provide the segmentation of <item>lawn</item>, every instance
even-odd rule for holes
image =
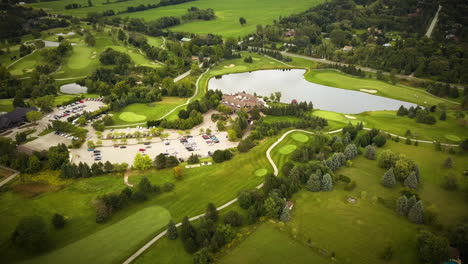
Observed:
[[[148,104],[138,103],[132,104],[125,107],[119,111],[114,113],[115,125],[124,125],[134,123],[142,122],[150,120],[155,120],[160,118],[171,110],[175,107],[185,102],[188,98],[168,97],[164,97],[162,101],[152,103]]]
[[[311,263],[318,264],[331,262],[331,260],[320,255],[314,250],[291,238],[289,234],[281,230],[274,224],[268,222],[262,224],[238,246],[221,259],[220,263],[226,264],[243,263]]]
[[[11,99],[1,99],[0,102],[0,112],[8,112],[13,110],[13,103],[12,105],[13,100]]]
[[[31,260],[24,263],[69,263],[78,260],[82,263],[115,263],[116,260],[125,259],[132,251],[135,246],[139,245],[142,240],[147,239],[149,234],[148,230],[157,229],[165,227],[170,219],[170,213],[164,208],[157,206],[151,206],[141,210],[130,216],[114,224],[91,235],[51,253]],[[102,242],[109,241],[106,243]]]
[[[306,80],[320,84],[344,89],[360,91],[360,89],[374,90],[379,91],[374,94],[395,99],[414,103],[425,106],[436,105],[440,103],[445,103],[449,105],[453,105],[453,103],[448,102],[438,97],[432,95],[426,92],[422,89],[414,88],[408,86],[398,85],[394,85],[378,80],[366,78],[360,78],[341,73],[342,72],[331,70],[321,70],[317,71],[308,71],[305,75]]]
[[[288,15],[306,10],[323,2],[322,0],[291,0],[287,1],[275,0],[259,0],[255,1],[243,0],[232,1],[224,0],[197,0],[197,1],[131,13],[125,13],[118,16],[122,17],[141,18],[148,20],[154,20],[166,16],[174,16],[179,17],[186,13],[188,8],[195,6],[203,9],[210,8],[214,9],[217,19],[210,21],[195,21],[171,28],[171,31],[189,32],[199,34],[215,33],[227,37],[233,37],[244,36],[251,32],[255,31],[257,25],[264,25],[272,24],[273,20],[278,20],[280,16],[284,17]],[[147,0],[137,0],[115,3],[104,5],[105,0],[94,0],[92,8],[64,9],[65,4],[74,2],[69,0],[60,0],[62,1],[44,2],[35,3],[28,5],[64,15],[71,15],[79,17],[85,17],[89,11],[100,12],[111,9],[116,12],[124,10],[128,6],[137,6],[141,4],[155,4],[157,1]],[[244,17],[247,21],[247,25],[241,26],[239,22],[239,17]]]
[[[438,141],[446,143],[459,143],[458,139],[462,139],[466,138],[467,128],[460,125],[456,119],[453,111],[448,111],[448,116],[446,121],[437,120],[437,122],[433,125],[418,123],[413,119],[406,117],[397,116],[395,111],[384,111],[366,112],[356,115],[350,115],[357,119],[349,119],[343,114],[321,110],[314,110],[313,115],[319,116],[327,119],[332,127],[337,128],[342,127],[349,123],[356,124],[362,121],[365,127],[381,129],[388,132],[402,136],[405,136],[407,129],[411,131],[413,137],[421,140]]]

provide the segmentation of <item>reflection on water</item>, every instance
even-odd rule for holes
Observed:
[[[224,75],[220,78],[211,78],[208,85],[209,89],[218,89],[225,93],[245,92],[265,96],[278,91],[282,93],[281,101],[285,103],[290,103],[294,98],[298,101],[312,101],[315,109],[327,110],[342,113],[355,114],[367,111],[390,110],[396,110],[403,104],[405,107],[416,106],[415,104],[361,92],[336,88],[309,82],[304,77],[305,70],[298,69],[292,70],[263,70],[246,73],[240,73]]]

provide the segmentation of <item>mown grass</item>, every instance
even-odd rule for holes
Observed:
[[[344,74],[338,71],[330,70],[321,70],[319,71],[310,71],[305,74],[305,79],[311,82],[344,89],[360,91],[360,89],[374,90],[379,91],[374,94],[395,99],[414,103],[425,106],[436,105],[440,103],[444,103],[448,105],[454,105],[452,103],[430,94],[421,89],[400,85],[394,85],[373,79],[365,78],[359,78]]]
[[[279,230],[278,225],[267,222],[261,225],[238,246],[221,259],[220,263],[226,264],[243,263],[315,263],[319,264],[324,263],[330,263],[331,260],[320,255],[312,249],[291,238],[288,233]]]
[[[459,142],[449,135],[453,135],[459,138],[466,138],[467,128],[459,124],[453,112],[449,110],[448,116],[446,121],[437,120],[437,122],[433,125],[418,123],[413,119],[406,117],[397,116],[395,111],[384,111],[366,112],[352,116],[357,119],[349,119],[343,114],[321,110],[314,110],[311,114],[325,118],[329,121],[330,126],[337,128],[342,127],[349,123],[356,124],[362,121],[365,127],[381,129],[388,132],[402,136],[405,136],[407,130],[411,130],[412,136],[410,137],[422,140],[437,141],[455,144]]]
[[[123,125],[150,120],[155,120],[160,119],[164,115],[177,106],[184,103],[187,99],[186,98],[170,97],[164,97],[162,101],[152,103],[148,104],[137,103],[129,105],[125,107],[119,111],[113,114],[114,120],[115,125]],[[145,119],[134,120],[128,117],[128,113],[132,113],[139,117],[143,116]]]
[[[9,112],[13,110],[13,100],[11,99],[1,99],[0,102],[0,112]]]
[[[252,1],[244,0],[231,1],[223,0],[196,0],[198,1],[169,6],[132,13],[125,13],[118,16],[122,17],[141,18],[148,20],[154,20],[164,16],[174,16],[179,17],[186,13],[188,8],[195,6],[202,9],[211,8],[215,11],[217,18],[211,21],[202,21],[200,20],[186,23],[170,29],[173,31],[190,32],[200,34],[216,33],[226,37],[234,37],[247,35],[249,33],[255,31],[257,25],[264,25],[271,24],[274,20],[278,20],[280,16],[284,17],[288,15],[306,10],[323,2],[322,0],[291,0],[286,2],[278,0],[269,1],[265,0]],[[94,0],[92,9],[87,7],[83,8],[65,10],[64,6],[73,1],[67,0],[47,2],[29,4],[34,7],[42,8],[51,12],[80,17],[85,17],[88,12],[100,12],[111,9],[115,11],[120,11],[125,10],[127,6],[137,6],[141,4],[154,4],[158,1],[144,0],[137,0],[104,5],[105,0]],[[244,17],[247,21],[247,25],[241,26],[239,22],[239,17]]]

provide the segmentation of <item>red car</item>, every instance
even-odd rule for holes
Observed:
[[[78,102],[83,103],[85,103],[81,100]]]
[[[145,149],[144,148],[140,148],[139,151],[145,151]]]

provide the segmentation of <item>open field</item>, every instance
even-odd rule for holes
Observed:
[[[118,222],[111,226],[101,230],[91,235],[51,253],[31,260],[24,263],[69,263],[70,260],[77,259],[81,262],[91,263],[95,262],[104,263],[112,263],[116,260],[125,258],[128,254],[128,249],[138,245],[140,241],[148,237],[148,230],[161,228],[167,225],[170,218],[169,212],[164,208],[157,206],[151,206],[141,210],[130,216]],[[109,241],[104,244],[103,241]]]
[[[410,130],[413,138],[421,140],[439,141],[441,142],[455,144],[460,142],[455,140],[458,138],[465,139],[467,128],[460,125],[458,123],[453,112],[448,112],[448,116],[446,121],[437,120],[437,122],[433,125],[418,123],[413,119],[406,117],[397,116],[395,111],[384,111],[366,112],[356,115],[351,115],[357,119],[349,119],[343,114],[321,110],[314,110],[313,115],[319,116],[325,118],[329,121],[329,125],[334,128],[339,128],[344,126],[350,122],[354,125],[362,121],[365,127],[381,129],[381,130],[402,136],[405,136],[407,130]]]
[[[154,20],[166,16],[174,16],[179,17],[186,13],[188,8],[195,6],[202,9],[210,8],[214,9],[217,19],[210,21],[195,21],[171,28],[170,31],[177,31],[201,34],[215,33],[227,37],[233,37],[244,36],[251,32],[255,31],[256,26],[260,24],[265,25],[270,24],[281,16],[284,16],[304,11],[323,2],[322,0],[293,0],[287,1],[275,0],[271,1],[263,0],[254,1],[244,0],[231,1],[225,0],[197,0],[197,1],[131,13],[125,13],[118,16],[122,17],[141,18],[148,20]],[[65,10],[64,6],[72,1],[69,0],[63,0],[59,1],[30,4],[30,6],[44,9],[56,13],[81,17],[86,17],[87,12],[91,12],[91,8],[82,8]],[[111,9],[115,12],[125,10],[127,6],[137,6],[141,4],[155,4],[155,1],[147,0],[137,0],[104,5],[105,0],[94,0],[92,10],[94,12],[100,12]],[[239,22],[239,17],[244,17],[247,21],[247,25],[241,26]]]
[[[129,105],[120,110],[120,111],[113,114],[115,122],[115,125],[122,125],[140,122],[144,122],[150,120],[154,120],[158,119],[178,105],[183,104],[186,100],[186,98],[170,97],[164,97],[162,101],[146,104],[138,103]]]
[[[220,263],[226,264],[243,263],[313,263],[315,264],[330,263],[331,260],[321,256],[310,248],[290,238],[287,233],[278,229],[274,224],[268,222],[261,225],[238,246],[221,259]]]
[[[376,95],[382,96],[404,101],[415,103],[424,106],[436,105],[440,103],[444,103],[450,106],[453,104],[440,98],[427,93],[422,89],[414,88],[401,85],[394,85],[373,79],[355,77],[332,70],[321,70],[319,71],[310,71],[305,74],[305,77],[308,81],[320,84],[344,89],[360,91],[361,89],[372,90],[376,90],[375,96]]]

